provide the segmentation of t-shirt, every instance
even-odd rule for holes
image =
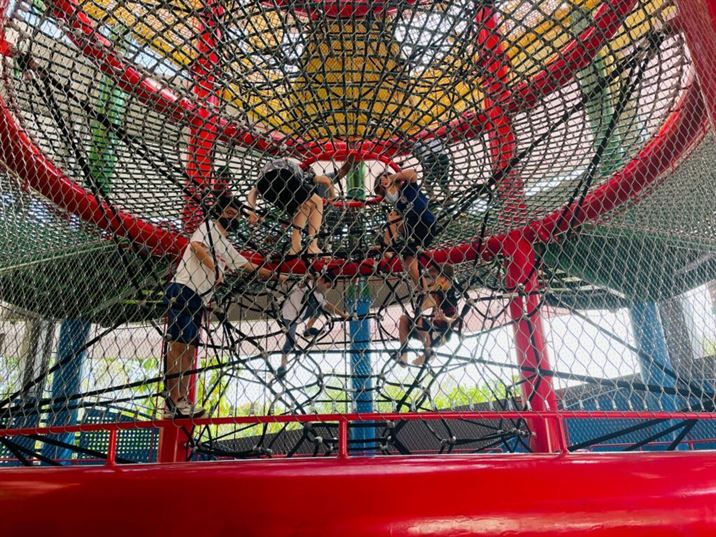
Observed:
[[[412,182],[407,182],[400,186],[399,198],[395,205],[396,209],[400,212],[403,217],[406,232],[409,236],[429,234],[436,222],[436,218],[429,208],[429,201],[426,195],[422,192],[417,184]]]
[[[297,283],[289,292],[282,306],[282,318],[292,322],[302,318],[306,318],[318,314],[320,309],[326,305],[326,301],[325,297],[318,289]]]
[[[190,241],[204,244],[209,250],[209,254],[216,263],[219,271],[223,275],[227,269],[238,270],[247,264],[248,260],[239,253],[225,236],[219,231],[214,221],[203,222],[192,235]],[[184,285],[194,290],[203,300],[206,305],[211,299],[216,278],[215,270],[211,270],[201,262],[190,246],[186,247],[172,282]],[[211,242],[209,238],[209,231],[211,235]]]

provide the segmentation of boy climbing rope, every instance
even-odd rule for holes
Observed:
[[[408,361],[407,356],[408,340],[412,338],[418,339],[423,343],[424,353],[413,361],[413,365],[420,366],[430,359],[435,345],[444,343],[449,339],[459,318],[457,293],[455,288],[453,267],[449,265],[440,265],[431,263],[428,268],[427,294],[422,301],[417,315],[413,320],[407,315],[402,315],[399,321],[399,334],[400,348],[390,355],[402,365],[407,365]]]
[[[314,338],[321,333],[314,326],[323,311],[326,311],[347,320],[350,315],[337,306],[326,301],[326,294],[335,285],[336,277],[334,273],[327,271],[318,274],[304,283],[296,284],[288,293],[281,310],[282,323],[286,332],[286,339],[282,349],[282,357],[281,364],[275,375],[280,379],[286,376],[288,366],[289,354],[295,349],[297,328],[301,321],[308,320],[303,336],[307,338]]]
[[[324,187],[329,199],[336,198],[334,183],[342,178],[348,170],[345,165],[335,176],[317,175],[311,170],[302,170],[297,161],[289,159],[277,159],[272,161],[261,170],[258,180],[247,196],[247,203],[249,209],[248,222],[256,225],[259,221],[259,217],[255,211],[258,195],[271,204],[291,217],[291,244],[288,255],[297,255],[302,252],[301,239],[301,231],[307,227],[308,243],[306,250],[308,254],[320,254],[317,238],[323,219],[323,200],[316,190],[318,186]]]
[[[417,258],[419,251],[430,246],[438,232],[438,223],[429,206],[429,199],[421,190],[417,180],[417,172],[413,169],[407,169],[394,174],[385,171],[376,179],[375,193],[394,206],[394,210],[389,213],[384,236],[385,244],[403,256],[403,260],[410,276],[417,285],[424,287],[424,283],[420,283],[420,272]]]
[[[192,366],[200,340],[200,330],[205,311],[210,302],[215,290],[222,282],[227,271],[257,271],[262,278],[267,279],[277,277],[273,272],[250,262],[237,251],[227,237],[229,231],[234,230],[239,222],[241,205],[228,190],[216,193],[216,200],[208,216],[192,235],[172,280],[166,289],[165,298],[168,319],[166,337],[168,344],[165,359],[166,389],[165,397],[166,407],[165,416],[178,418],[201,417],[205,411],[189,401],[190,375],[185,374]],[[285,276],[278,275],[279,281],[285,281]]]

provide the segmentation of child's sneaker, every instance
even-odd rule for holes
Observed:
[[[319,335],[320,334],[320,330],[314,327],[310,327],[312,328],[307,328],[304,332],[304,337],[308,338],[311,337],[315,337]]]

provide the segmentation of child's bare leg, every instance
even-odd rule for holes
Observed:
[[[291,246],[289,251],[289,255],[297,255],[302,251],[301,238],[301,231],[306,225],[308,217],[307,210],[304,203],[298,210],[292,219],[291,242]]]
[[[425,332],[419,332],[419,336],[423,344],[423,348],[424,350],[422,355],[418,357],[413,361],[413,365],[420,366],[424,364],[428,359],[432,352],[432,350],[429,333]]]
[[[174,341],[169,342],[166,363],[166,376],[179,375],[166,379],[166,387],[172,401],[176,403],[181,399],[188,398],[189,386],[191,376],[186,376],[184,373],[192,368],[194,358],[196,354],[197,350],[196,346]]]
[[[405,256],[405,264],[407,268],[410,277],[413,281],[421,290],[425,287],[422,282],[420,276],[419,266],[417,258],[413,256]]]
[[[406,350],[410,332],[410,326],[411,322],[407,315],[402,315],[399,321],[399,339],[400,343],[399,356],[399,361],[403,363],[403,364],[407,364],[408,359]]]
[[[302,205],[307,206],[308,216],[308,240],[309,238],[308,252],[314,254],[321,253],[317,241],[317,236],[321,228],[323,216],[323,199],[316,194],[315,194],[307,201]]]

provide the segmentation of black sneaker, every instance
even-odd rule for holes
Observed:
[[[305,338],[315,337],[319,335],[320,334],[320,330],[314,327],[312,327],[306,329],[303,334]]]

